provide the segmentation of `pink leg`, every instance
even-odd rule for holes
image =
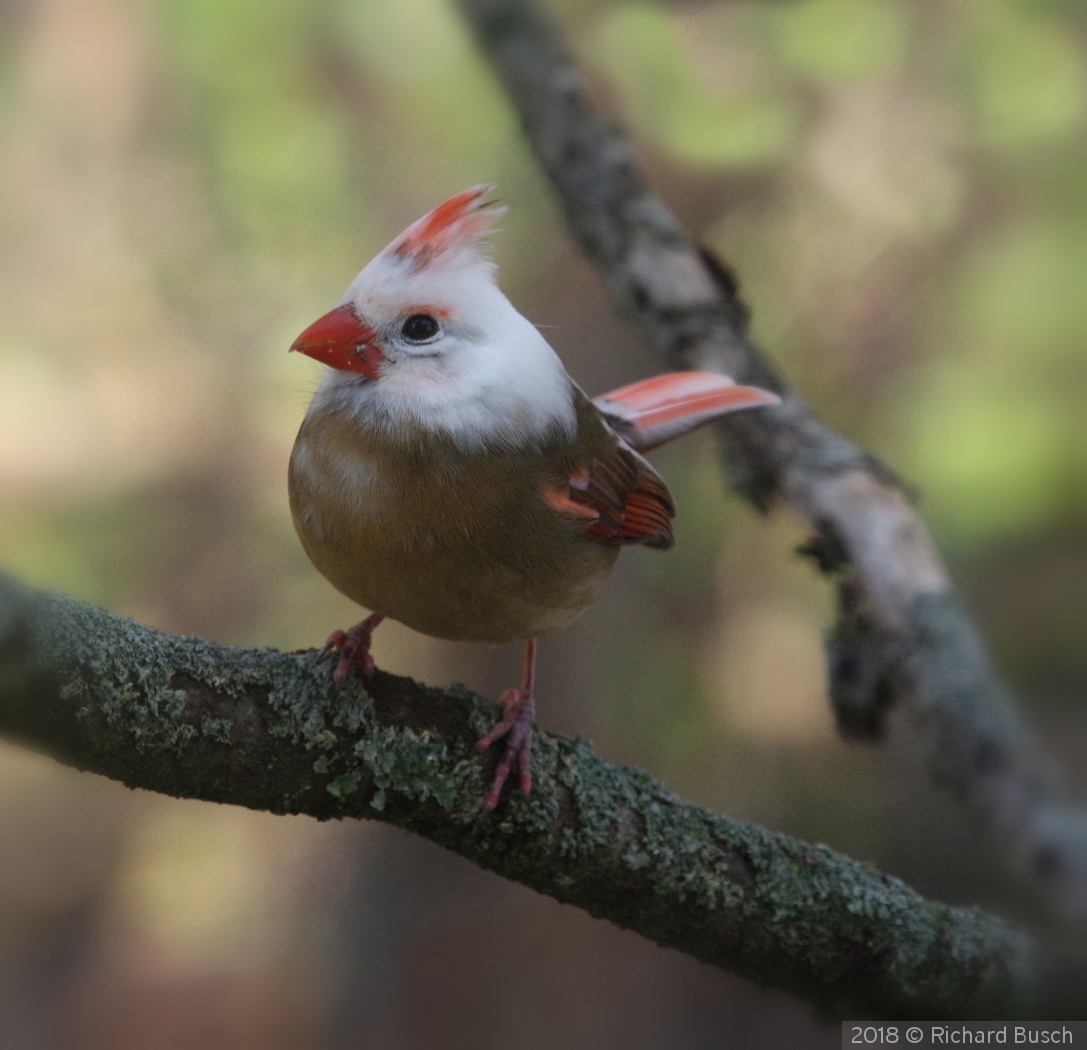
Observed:
[[[531,764],[531,739],[535,712],[533,695],[536,641],[533,637],[525,642],[523,682],[520,690],[510,689],[499,699],[505,715],[476,745],[477,750],[483,751],[502,737],[508,737],[503,755],[496,770],[495,776],[482,808],[483,815],[490,814],[498,805],[503,787],[515,763],[519,767],[521,792],[526,796],[530,794],[532,785]]]
[[[352,666],[360,666],[364,678],[370,678],[373,674],[375,667],[370,651],[373,630],[384,620],[385,614],[374,613],[346,631],[335,630],[327,640],[318,659],[322,659],[333,649],[339,649],[339,658],[333,674],[333,680],[338,689],[346,679]]]

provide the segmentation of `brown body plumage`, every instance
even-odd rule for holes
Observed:
[[[359,604],[434,637],[499,643],[522,640],[570,623],[591,603],[597,587],[613,566],[621,541],[593,538],[588,514],[557,509],[545,498],[548,493],[568,491],[576,499],[584,494],[568,488],[571,476],[597,465],[592,474],[606,504],[620,507],[639,486],[660,493],[663,524],[672,508],[662,481],[642,458],[623,445],[592,403],[574,387],[578,425],[572,437],[560,430],[513,448],[501,443],[470,451],[458,448],[448,436],[424,431],[401,434],[361,426],[349,411],[334,407],[311,412],[303,423],[291,459],[289,478],[290,505],[296,528],[311,561],[336,588]],[[670,543],[670,530],[656,536],[658,547]]]

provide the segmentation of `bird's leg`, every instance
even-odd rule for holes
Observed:
[[[364,678],[371,678],[375,668],[370,652],[373,631],[386,616],[382,613],[373,613],[362,621],[345,631],[337,630],[330,635],[318,659],[322,659],[333,649],[339,649],[339,658],[333,674],[334,683],[338,687],[342,686],[352,666],[360,666]]]
[[[500,738],[508,737],[503,755],[499,763],[490,789],[483,804],[482,812],[485,816],[496,808],[504,785],[515,763],[519,767],[521,792],[526,796],[530,794],[532,785],[531,762],[531,740],[535,713],[533,689],[534,683],[536,641],[533,637],[525,642],[523,678],[521,688],[507,690],[500,700],[505,715],[476,745],[477,750],[483,751]]]

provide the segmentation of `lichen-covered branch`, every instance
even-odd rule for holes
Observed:
[[[489,819],[478,817],[495,756],[479,756],[472,744],[497,716],[495,707],[461,688],[438,690],[377,671],[367,694],[354,682],[335,696],[329,667],[310,652],[240,649],[160,633],[62,595],[35,593],[0,575],[0,731],[74,766],[155,791],[278,812],[382,820],[421,835],[492,871],[729,971],[800,995],[832,1012],[895,1017],[1071,1016],[1087,992],[1087,965],[1053,956],[994,917],[927,901],[898,881],[832,851],[712,814],[681,801],[642,771],[609,765],[582,742],[539,731],[534,758],[536,784],[530,800],[512,794]]]
[[[1061,913],[1087,918],[1087,816],[1067,803],[995,674],[981,640],[951,593],[948,574],[906,490],[885,465],[821,423],[754,346],[746,332],[747,314],[729,270],[692,241],[647,184],[631,146],[615,127],[595,114],[583,77],[537,0],[456,0],[507,91],[532,147],[557,190],[571,233],[601,269],[622,309],[644,326],[669,365],[718,370],[780,392],[784,403],[777,409],[728,416],[720,425],[726,465],[734,487],[762,511],[783,502],[809,522],[816,536],[808,550],[839,587],[839,621],[830,640],[831,696],[842,733],[863,738],[879,737],[890,705],[905,700],[926,740],[934,776],[984,816],[1027,881]]]

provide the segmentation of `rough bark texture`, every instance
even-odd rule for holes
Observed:
[[[492,871],[727,970],[795,993],[828,1010],[853,1016],[922,1017],[1071,1016],[1087,995],[1087,966],[1048,953],[994,917],[927,901],[900,882],[822,846],[813,846],[685,804],[640,770],[609,765],[584,743],[539,731],[535,752],[536,785],[530,800],[513,794],[485,821],[478,816],[495,755],[479,756],[472,745],[498,715],[495,706],[459,687],[437,690],[378,671],[366,694],[355,682],[334,696],[330,668],[311,651],[291,653],[235,648],[160,633],[61,595],[35,593],[0,575],[0,730],[81,769],[151,790],[277,812],[382,820],[430,839]]]
[[[839,587],[839,620],[830,639],[831,699],[843,734],[872,740],[881,736],[887,711],[893,703],[907,702],[929,751],[933,776],[983,815],[1028,883],[1061,914],[1087,919],[1087,815],[1068,804],[1033,740],[1015,712],[972,624],[951,593],[948,574],[906,489],[885,465],[821,423],[746,336],[747,313],[730,270],[691,240],[662,202],[651,193],[630,145],[618,130],[595,113],[582,75],[536,0],[456,0],[521,119],[524,132],[558,193],[571,233],[600,268],[621,308],[644,327],[668,365],[716,370],[781,393],[780,408],[730,416],[719,424],[726,469],[735,488],[762,511],[783,502],[809,522],[816,535],[807,550]]]

